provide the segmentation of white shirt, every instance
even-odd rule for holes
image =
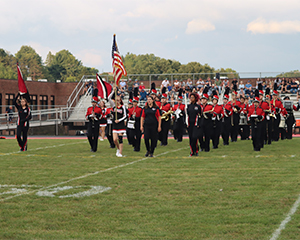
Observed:
[[[167,87],[169,85],[169,81],[165,79],[166,80],[163,80],[161,85],[164,87]]]

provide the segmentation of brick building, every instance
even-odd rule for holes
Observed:
[[[32,110],[50,108],[56,106],[66,105],[68,99],[70,95],[78,83],[74,82],[70,83],[60,83],[44,82],[30,81],[26,81],[25,83],[27,87],[31,97],[31,106]],[[0,113],[5,113],[5,109],[7,105],[12,105],[13,99],[17,95],[18,91],[18,81],[14,80],[0,79]]]

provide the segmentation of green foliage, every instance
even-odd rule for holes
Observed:
[[[280,77],[295,78],[299,78],[300,76],[300,72],[299,70],[296,70],[292,71],[280,74],[275,77]]]

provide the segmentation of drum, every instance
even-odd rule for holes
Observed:
[[[279,128],[285,128],[286,124],[285,122],[285,118],[281,117],[280,124],[279,123]]]
[[[247,118],[244,114],[240,114],[239,126],[240,125],[248,125]]]

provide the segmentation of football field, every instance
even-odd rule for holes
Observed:
[[[273,239],[300,239],[300,138],[276,142],[266,146],[259,152],[254,152],[251,141],[239,141],[223,147],[221,139],[219,149],[213,149],[209,152],[200,152],[198,157],[189,157],[188,138],[179,144],[171,138],[167,147],[158,146],[152,159],[144,157],[145,149],[142,139],[141,152],[134,152],[124,139],[124,158],[115,157],[116,150],[110,148],[107,140],[99,141],[98,152],[91,152],[87,139],[78,139],[28,139],[28,152],[19,152],[16,139],[4,139],[0,141],[0,239]]]

